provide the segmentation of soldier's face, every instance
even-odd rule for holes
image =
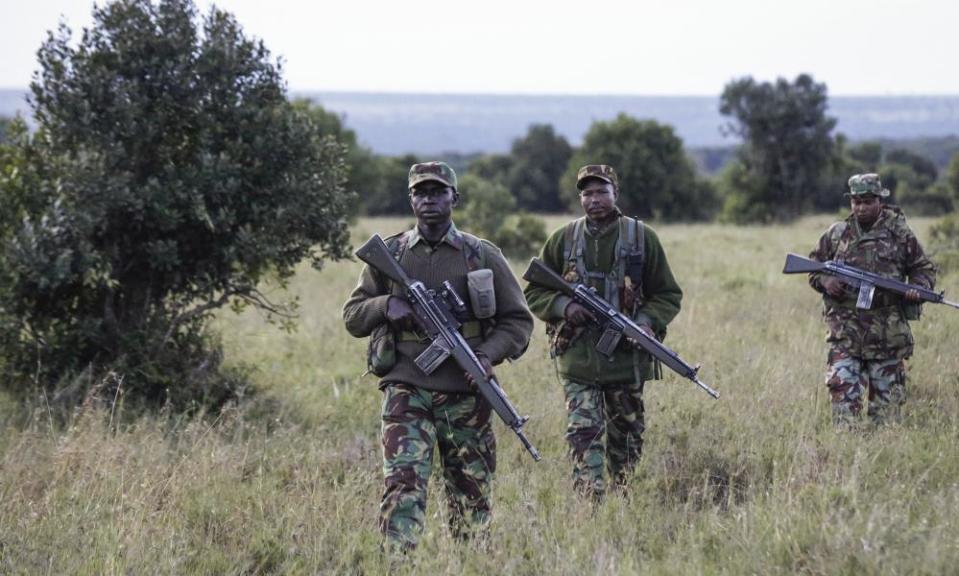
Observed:
[[[436,181],[426,181],[415,186],[410,193],[410,201],[413,212],[420,225],[433,226],[443,224],[450,220],[452,209],[457,203],[458,195],[452,188]]]
[[[584,186],[580,191],[580,198],[583,209],[588,219],[595,222],[601,222],[605,220],[613,213],[618,196],[612,184],[608,183],[597,178],[591,178],[586,181]]]
[[[850,199],[851,209],[860,225],[869,225],[875,222],[881,213],[882,205],[880,198],[871,194],[864,196],[852,196]]]

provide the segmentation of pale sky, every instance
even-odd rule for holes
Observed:
[[[347,91],[680,95],[718,95],[729,80],[747,75],[763,81],[807,72],[828,86],[830,95],[958,95],[959,0],[651,0],[578,2],[527,0],[427,0],[379,1],[219,0],[216,5],[234,14],[249,36],[260,37],[275,56],[282,57],[290,90]],[[91,22],[91,0],[0,0],[0,87],[26,88],[37,65],[35,53],[48,31],[63,17],[76,34]],[[196,0],[204,13],[211,2]]]

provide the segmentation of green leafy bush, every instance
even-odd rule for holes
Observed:
[[[929,247],[931,256],[941,271],[948,272],[959,270],[959,215],[952,213],[930,228],[931,241]]]
[[[38,128],[34,137],[19,137],[0,172],[8,175],[0,199],[20,219],[4,221],[0,300],[4,324],[0,340],[4,385],[24,395],[43,389],[68,402],[83,396],[85,384],[110,371],[123,375],[128,403],[216,406],[239,392],[242,378],[221,372],[217,338],[205,329],[209,316],[222,305],[253,306],[285,319],[291,303],[272,303],[257,287],[268,279],[284,285],[304,258],[319,267],[325,259],[346,256],[348,233],[344,218],[352,198],[343,189],[346,175],[341,144],[323,135],[308,113],[289,104],[280,72],[262,43],[246,39],[233,16],[214,9],[200,22],[190,0],[120,0],[94,9],[94,23],[76,43],[65,25],[50,35],[38,52],[40,68],[31,87],[31,102]]]
[[[457,219],[464,230],[489,240],[498,246],[507,257],[514,259],[526,258],[535,254],[546,240],[546,232],[545,223],[539,218],[516,209],[516,200],[504,186],[468,174],[459,179],[459,188],[463,205],[461,212]]]

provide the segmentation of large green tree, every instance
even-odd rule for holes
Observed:
[[[367,147],[359,143],[357,135],[353,130],[346,127],[342,117],[307,99],[299,99],[294,102],[294,106],[308,114],[322,134],[332,136],[346,148],[345,160],[348,167],[348,179],[345,186],[358,195],[350,215],[408,215],[410,211],[407,185],[409,168],[419,161],[416,156],[410,154],[394,157],[376,155]]]
[[[517,200],[518,206],[523,209],[545,212],[556,212],[564,210],[567,204],[559,193],[558,182],[565,169],[572,154],[572,148],[564,137],[557,135],[551,125],[535,124],[530,126],[526,135],[512,143],[511,154],[513,161],[507,177],[507,185]]]
[[[4,384],[22,390],[46,387],[67,398],[108,371],[122,375],[126,394],[147,404],[166,403],[185,407],[199,399],[215,404],[234,394],[234,382],[219,370],[220,353],[205,328],[211,312],[229,303],[283,313],[280,305],[267,300],[258,287],[267,279],[284,284],[304,258],[316,265],[347,255],[348,230],[344,218],[352,198],[343,188],[346,177],[342,146],[322,133],[310,116],[289,103],[280,70],[263,44],[246,38],[233,16],[214,8],[201,20],[191,0],[120,0],[93,8],[93,25],[75,42],[65,25],[51,33],[38,52],[40,67],[31,86],[31,102],[38,129],[35,137],[22,139],[17,156],[32,177],[2,190],[1,202],[18,202],[25,218],[3,239],[2,307],[12,325],[2,327]]]
[[[697,178],[692,162],[685,154],[682,141],[674,132],[672,127],[649,120],[642,121],[621,113],[614,120],[594,122],[584,138],[583,144],[573,155],[559,184],[569,204],[576,204],[575,176],[579,167],[588,164],[608,164],[613,166],[620,178],[620,191],[619,206],[625,213],[645,218],[655,217],[670,220],[701,220],[711,217],[716,207],[715,193],[708,182]]]
[[[792,82],[782,78],[773,83],[755,81],[751,76],[735,80],[725,86],[720,102],[720,113],[730,119],[724,126],[724,132],[740,137],[743,142],[737,160],[739,166],[729,171],[748,181],[748,185],[725,189],[726,202],[723,214],[729,220],[786,220],[796,217],[813,205],[813,200],[833,159],[834,145],[831,133],[837,121],[827,115],[827,89],[825,84],[815,82],[811,76],[802,73]]]
[[[515,197],[519,208],[539,212],[557,212],[565,210],[569,201],[561,194],[558,183],[573,152],[572,148],[564,137],[557,134],[552,126],[547,124],[532,124],[525,135],[513,141],[509,155],[485,155],[473,161],[468,167],[468,171],[484,179],[501,184]]]

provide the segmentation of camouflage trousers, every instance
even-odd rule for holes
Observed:
[[[495,440],[490,420],[491,407],[478,395],[446,393],[421,389],[408,384],[390,383],[383,388],[382,427],[383,466],[385,489],[381,502],[379,528],[390,542],[404,548],[414,548],[424,527],[428,484],[433,464],[434,446],[438,447],[449,512],[450,527],[455,537],[466,538],[475,530],[483,531],[489,522],[491,483],[495,469]]]
[[[850,422],[861,413],[864,396],[868,390],[868,401],[867,415],[877,424],[889,419],[899,419],[900,407],[905,401],[906,370],[904,361],[895,357],[886,359],[869,360],[851,356],[847,351],[835,347],[830,349],[828,357],[826,384],[831,394],[833,419],[836,423]]]
[[[580,493],[600,500],[606,493],[607,483],[604,477],[604,469],[608,470],[610,481],[616,487],[624,488],[641,456],[642,446],[642,436],[645,426],[642,396],[643,382],[637,382],[600,386],[565,380],[564,387],[567,410],[567,431],[568,453],[573,465],[572,477],[575,489]]]

